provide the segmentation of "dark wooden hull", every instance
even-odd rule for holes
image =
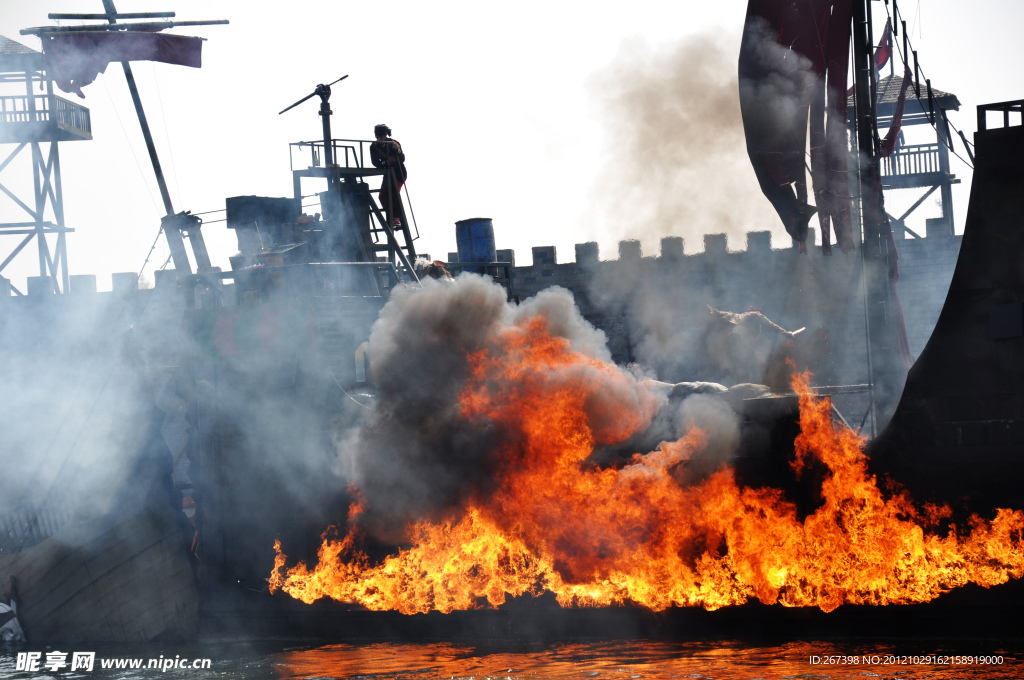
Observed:
[[[8,555],[0,555],[0,575],[7,586],[12,576],[16,579],[20,621],[30,641],[47,643],[87,643],[194,639],[197,629],[198,593],[179,525],[168,508],[167,512],[147,511],[116,518],[106,517],[90,521],[69,523],[40,544]]]
[[[912,605],[862,606],[845,605],[830,613],[814,608],[791,608],[754,602],[709,612],[698,608],[673,608],[659,612],[629,606],[594,609],[562,609],[550,598],[522,598],[495,609],[410,615],[356,610],[339,602],[321,601],[309,606],[283,595],[257,595],[204,600],[201,608],[200,634],[203,639],[248,637],[307,639],[328,642],[417,641],[551,641],[623,639],[633,638],[687,640],[707,638],[748,640],[878,638],[1024,638],[1024,619],[1018,615],[1024,600],[1024,583],[1016,581],[990,589],[970,586],[947,594],[932,602]]]

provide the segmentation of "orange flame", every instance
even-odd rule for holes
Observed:
[[[999,509],[991,522],[972,516],[970,532],[963,536],[955,526],[942,536],[934,528],[950,511],[929,505],[919,509],[904,495],[885,497],[868,471],[861,436],[833,424],[829,401],[812,396],[806,373],[792,379],[800,402],[800,428],[793,467],[797,473],[813,458],[828,467],[821,489],[822,505],[802,521],[780,490],[739,487],[733,470],[725,465],[701,483],[683,485],[676,473],[707,440],[693,427],[684,437],[643,455],[637,454],[622,468],[595,468],[584,463],[597,445],[621,442],[650,424],[658,401],[620,368],[574,352],[566,340],[551,336],[541,317],[502,330],[495,348],[469,356],[470,376],[460,398],[461,411],[470,423],[498,423],[507,435],[497,452],[494,487],[469,500],[460,516],[443,523],[418,522],[408,528],[409,547],[373,565],[358,548],[360,501],[350,511],[348,532],[341,540],[326,532],[314,569],[301,563],[289,569],[279,544],[270,586],[309,604],[324,596],[378,610],[396,610],[407,614],[501,606],[507,598],[551,591],[562,606],[601,606],[631,602],[659,611],[671,606],[700,606],[711,610],[756,598],[764,603],[834,609],[842,604],[922,603],[970,582],[990,587],[1024,575],[1024,512]]]

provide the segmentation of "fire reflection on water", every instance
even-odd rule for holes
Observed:
[[[981,678],[997,680],[1024,678],[1024,646],[1020,640],[996,642],[972,639],[908,640],[902,642],[861,640],[846,642],[799,641],[759,645],[746,641],[700,641],[682,642],[627,640],[562,643],[494,642],[481,644],[421,643],[338,644],[315,647],[285,647],[279,642],[261,641],[209,642],[177,646],[152,643],[94,647],[98,658],[209,658],[212,663],[208,670],[172,669],[113,670],[96,667],[94,672],[67,676],[123,680],[173,679],[190,680],[342,680],[355,679],[422,680],[433,678],[468,680],[534,680],[580,678],[612,678],[616,680],[649,680],[657,678],[691,678],[699,680],[744,680],[790,678],[833,680],[852,678],[948,679]],[[984,657],[1001,659],[1001,663],[978,664],[894,663],[897,659],[945,655],[979,659]],[[15,653],[0,646],[0,678],[38,679],[56,677],[48,673],[26,673],[15,670]],[[812,663],[811,658],[826,659],[847,659],[847,665]]]
[[[610,677],[619,679],[654,678],[746,679],[763,678],[818,678],[823,679],[883,677],[974,678],[1020,678],[1022,667],[1013,652],[989,649],[977,655],[1002,656],[1003,664],[993,665],[894,664],[894,660],[911,655],[967,655],[965,649],[905,649],[888,644],[843,644],[796,642],[775,646],[756,647],[737,642],[679,643],[640,641],[619,641],[615,642],[523,646],[512,650],[447,644],[412,644],[336,645],[277,654],[272,662],[281,680],[304,678],[473,678],[477,680]],[[811,657],[856,657],[862,662],[843,665],[811,664]],[[864,656],[881,657],[882,663],[864,663]]]

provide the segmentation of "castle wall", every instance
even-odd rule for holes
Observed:
[[[732,250],[725,234],[705,235],[703,253],[685,256],[681,237],[662,238],[659,256],[645,256],[638,241],[620,241],[617,260],[601,260],[597,243],[576,244],[575,261],[560,263],[554,246],[533,247],[533,264],[513,267],[513,287],[522,300],[554,285],[571,290],[584,316],[607,334],[613,358],[620,363],[636,362],[664,381],[715,379],[686,355],[700,352],[700,327],[707,315],[706,305],[733,312],[745,312],[751,307],[759,307],[768,318],[789,330],[806,328],[803,344],[813,346],[807,361],[817,384],[860,385],[868,383],[860,253],[842,254],[835,248],[831,256],[824,256],[819,248],[809,244],[806,255],[794,248],[772,249],[769,232],[750,232],[744,250]],[[900,277],[897,285],[912,353],[918,355],[928,340],[943,304],[959,251],[961,237],[932,232],[924,239],[900,239],[897,243]],[[866,395],[839,397],[858,420],[866,407]],[[499,250],[499,260],[515,263],[515,252]]]
[[[916,357],[921,353],[933,330],[945,300],[960,249],[962,236],[953,236],[936,229],[923,239],[906,239],[897,242],[900,277],[897,287],[905,319],[911,352]]]

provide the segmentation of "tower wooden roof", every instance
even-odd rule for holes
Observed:
[[[887,119],[893,116],[903,83],[903,78],[897,74],[880,78],[877,84],[877,118],[882,119]],[[924,81],[921,81],[921,98],[917,99],[913,81],[908,87],[903,121],[903,125],[922,123],[927,119],[929,108],[927,89]],[[936,109],[959,110],[960,103],[955,94],[940,90],[932,86],[932,98]],[[848,107],[851,112],[854,106],[854,98],[851,94],[848,99]]]
[[[42,53],[0,34],[0,72],[22,72],[32,70],[43,70],[43,65]]]

